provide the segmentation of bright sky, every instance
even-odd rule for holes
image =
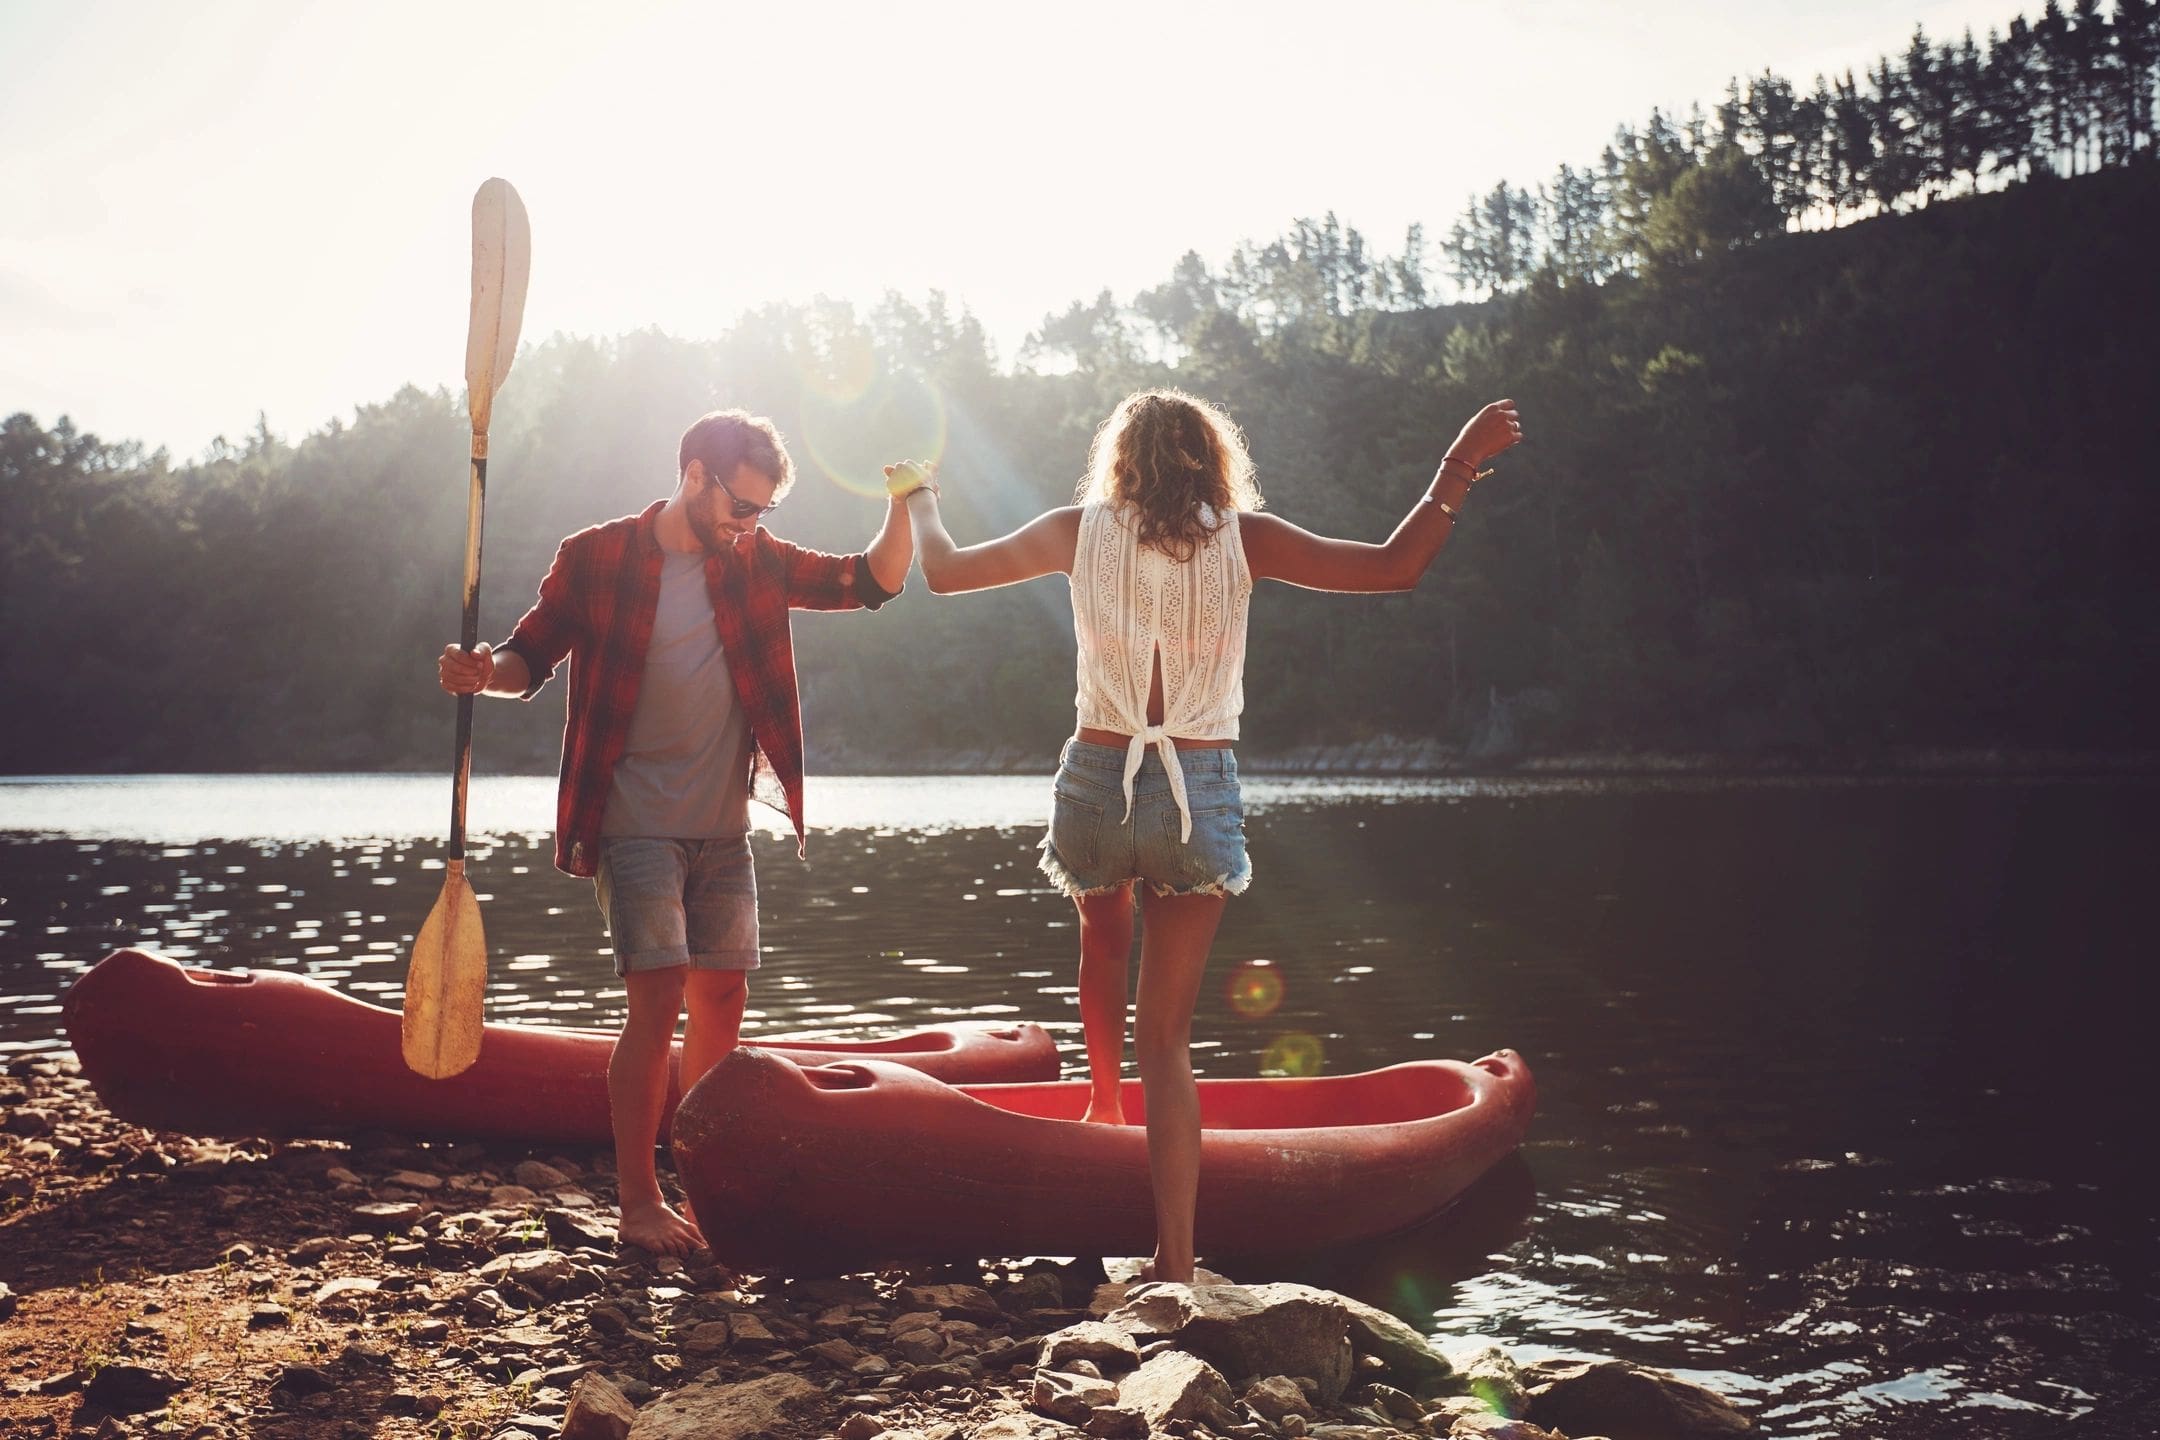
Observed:
[[[516,184],[531,214],[535,250],[524,336],[619,333],[649,325],[704,338],[764,301],[944,292],[982,319],[1006,364],[1043,315],[1110,287],[1121,299],[1162,280],[1188,248],[1218,264],[1234,246],[1331,209],[1391,252],[1412,220],[1443,233],[1471,193],[1593,160],[1617,124],[1719,96],[1727,76],[1773,70],[1798,82],[1903,49],[1916,21],[1941,38],[2006,24],[2018,0],[1633,0],[1268,3],[722,3],[718,0],[487,3],[0,0],[0,407],[195,454],[216,434],[244,435],[259,412],[294,439],[406,382],[461,383],[472,190],[496,173]]]

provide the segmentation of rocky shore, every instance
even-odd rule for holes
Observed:
[[[70,1059],[43,1057],[12,1061],[0,1077],[0,1436],[479,1440],[794,1440],[1050,1440],[1054,1437],[1244,1437],[1682,1440],[1755,1434],[1750,1418],[1714,1394],[1660,1373],[1590,1356],[1519,1366],[1498,1347],[1436,1345],[1396,1318],[1333,1292],[1292,1284],[1144,1284],[1097,1261],[1009,1263],[795,1281],[737,1276],[699,1256],[686,1263],[617,1246],[608,1158],[366,1135],[347,1143],[208,1142],[138,1130],[105,1113]]]

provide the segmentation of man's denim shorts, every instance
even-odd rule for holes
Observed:
[[[1229,748],[1178,750],[1192,823],[1190,840],[1180,840],[1181,820],[1159,752],[1151,746],[1136,776],[1130,819],[1122,787],[1126,750],[1074,739],[1066,741],[1057,775],[1049,830],[1041,844],[1040,869],[1066,896],[1078,896],[1109,890],[1135,879],[1147,881],[1156,894],[1242,894],[1251,880],[1235,755]]]
[[[685,966],[707,970],[750,971],[760,965],[756,881],[747,834],[707,840],[612,836],[603,838],[595,883],[597,899],[611,935],[617,975]]]

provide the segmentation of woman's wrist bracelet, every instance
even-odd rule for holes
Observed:
[[[1451,463],[1461,466],[1468,474],[1469,482],[1473,484],[1491,474],[1491,470],[1482,470],[1476,465],[1453,454],[1443,456],[1441,464],[1442,469]]]

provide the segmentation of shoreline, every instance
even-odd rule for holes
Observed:
[[[1574,751],[1504,757],[1471,755],[1461,747],[1385,736],[1362,742],[1301,746],[1238,755],[1241,773],[1272,778],[1383,778],[1489,780],[1556,779],[1976,779],[2093,778],[2160,779],[2160,751],[1929,747],[1842,753],[1743,754],[1708,751]],[[807,773],[834,778],[1049,775],[1055,759],[1055,746],[1043,749],[1007,747],[869,755],[844,749],[808,751]],[[161,776],[434,775],[434,769],[391,766],[312,769],[281,765],[183,770],[141,768],[119,759],[105,766],[67,771],[0,771],[0,783],[89,778],[108,779]],[[554,778],[553,759],[521,760],[533,768],[492,771],[493,778]]]
[[[385,1133],[334,1141],[203,1140],[142,1130],[106,1113],[71,1057],[39,1055],[0,1065],[0,1434],[75,1440],[181,1435],[193,1440],[727,1440],[1063,1440],[1078,1436],[1317,1440],[1555,1440],[1648,1433],[1683,1440],[1755,1434],[1748,1415],[1701,1386],[1612,1359],[1574,1357],[1523,1364],[1481,1339],[1451,1346],[1363,1303],[1305,1285],[1229,1283],[1203,1272],[1194,1286],[1140,1284],[1116,1261],[997,1260],[794,1281],[734,1276],[702,1253],[682,1262],[616,1244],[612,1166],[606,1150],[541,1151],[512,1142],[433,1143]]]

